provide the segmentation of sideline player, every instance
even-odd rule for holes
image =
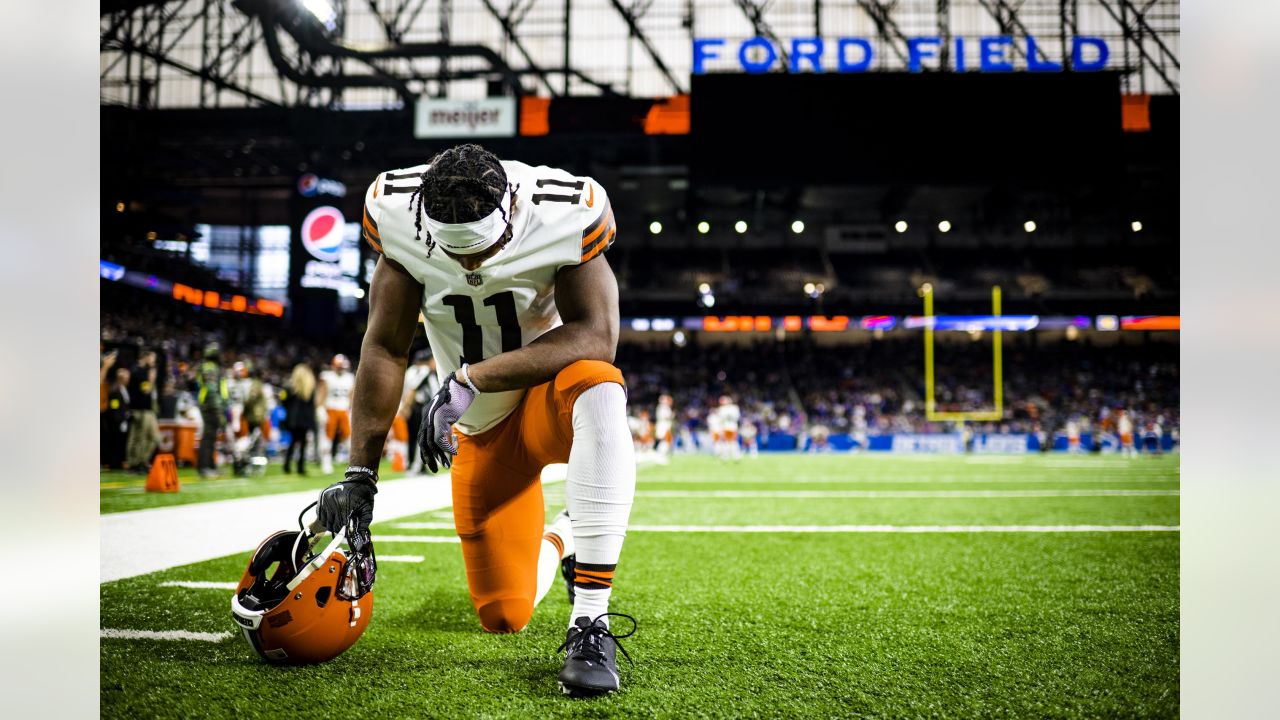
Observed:
[[[351,402],[355,384],[355,374],[350,372],[350,362],[343,353],[333,356],[330,368],[321,372],[319,380],[319,397],[318,406],[325,409],[325,427],[324,436],[328,442],[322,448],[321,464],[323,474],[333,473],[332,461],[338,459],[340,451],[345,450],[352,433],[350,414]]]
[[[720,397],[718,411],[714,411],[718,417],[721,440],[719,446],[718,453],[722,459],[740,460],[740,448],[738,438],[738,434],[741,417],[740,410],[734,399],[727,394]]]
[[[1116,422],[1118,433],[1120,437],[1120,452],[1122,456],[1131,457],[1136,456],[1136,451],[1134,437],[1134,426],[1132,417],[1126,408],[1119,408]]]
[[[665,393],[659,396],[658,403],[655,412],[655,433],[658,442],[657,449],[657,463],[662,464],[669,464],[674,441],[673,434],[675,422],[675,415],[672,396]]]
[[[605,253],[617,232],[608,196],[595,179],[499,159],[479,146],[467,144],[442,151],[427,164],[378,174],[365,195],[364,237],[380,255],[371,286],[369,319],[356,381],[351,462],[344,480],[321,492],[320,520],[333,530],[353,519],[365,529],[372,518],[378,460],[401,398],[406,361],[420,309],[443,384],[428,406],[419,438],[428,468],[451,467],[455,522],[461,540],[471,598],[483,629],[497,633],[521,631],[562,567],[571,580],[572,607],[559,680],[563,691],[575,697],[618,690],[617,637],[610,628],[609,600],[634,495],[635,467],[622,373],[612,364],[619,331],[618,288]],[[568,462],[567,509],[545,533],[540,471],[548,464]]]

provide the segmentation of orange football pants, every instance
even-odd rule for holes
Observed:
[[[598,384],[611,382],[626,386],[619,369],[602,361],[578,361],[565,368],[551,381],[529,389],[519,405],[498,425],[473,437],[457,433],[459,448],[452,465],[452,489],[456,530],[461,540],[471,598],[484,630],[497,633],[518,632],[527,625],[533,613],[537,581],[536,573],[544,528],[545,511],[539,474],[547,464],[568,462],[573,435],[572,416],[574,402],[584,391]]]
[[[326,410],[327,417],[326,428],[326,435],[328,439],[336,443],[345,440],[351,436],[350,414],[348,410],[340,410],[330,408]]]

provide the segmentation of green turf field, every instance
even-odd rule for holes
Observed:
[[[978,526],[1177,526],[1178,458],[1134,458],[1050,455],[1009,458],[771,455],[730,464],[679,456],[670,466],[642,468],[630,533],[619,568],[612,609],[636,616],[640,631],[625,642],[636,664],[621,663],[625,691],[607,698],[573,701],[560,696],[555,680],[569,603],[556,587],[520,635],[494,636],[480,632],[467,596],[458,544],[378,541],[378,555],[423,555],[423,562],[381,564],[371,628],[351,651],[322,667],[280,669],[262,665],[239,635],[218,642],[102,639],[101,710],[106,717],[751,717],[1172,717],[1179,713],[1179,533],[1172,531],[1098,532],[972,532]],[[248,555],[218,559],[101,586],[101,627],[134,630],[232,632],[228,590],[160,587],[165,580],[229,582],[238,579]],[[447,513],[431,513],[374,526],[378,535],[452,535],[447,529],[399,528],[405,522],[447,524]],[[796,532],[811,526],[954,526],[951,532]],[[563,485],[547,487],[549,514],[563,501]]]

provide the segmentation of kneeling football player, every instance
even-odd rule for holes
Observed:
[[[591,695],[618,690],[617,639],[609,630],[608,601],[634,495],[635,469],[622,373],[612,365],[620,326],[616,279],[604,255],[616,236],[614,216],[604,189],[590,178],[576,177],[557,169],[501,160],[477,145],[462,145],[439,153],[429,164],[384,172],[368,187],[362,221],[365,240],[380,254],[371,285],[369,318],[355,384],[350,465],[343,480],[321,492],[320,519],[333,530],[353,516],[366,528],[372,517],[378,462],[400,400],[408,353],[420,310],[443,384],[425,410],[419,440],[424,461],[433,470],[451,466],[455,525],[462,544],[470,594],[482,628],[494,633],[519,632],[529,623],[534,608],[563,571],[572,602],[560,687],[570,695]],[[567,508],[545,532],[540,472],[547,464],[568,462]]]

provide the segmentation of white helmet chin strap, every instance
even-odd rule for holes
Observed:
[[[495,210],[484,218],[468,223],[441,223],[424,214],[424,225],[432,240],[448,252],[458,255],[471,255],[483,252],[491,247],[500,240],[504,233],[511,217],[512,189],[509,182],[502,198]]]

